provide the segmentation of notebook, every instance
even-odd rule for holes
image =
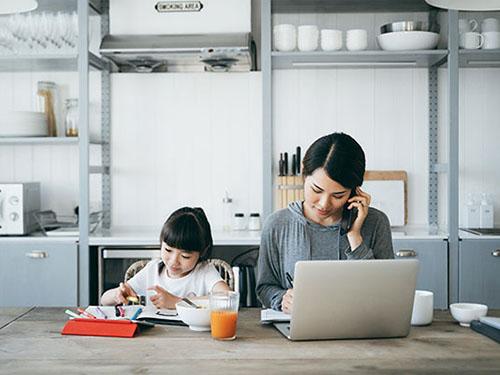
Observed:
[[[290,322],[292,316],[281,311],[277,311],[272,309],[264,309],[262,310],[261,311],[261,324],[271,324],[277,322]]]
[[[85,310],[100,319],[119,320],[130,319],[136,312],[140,308],[144,309],[136,318],[137,321],[145,321],[157,324],[178,325],[187,326],[179,317],[175,309],[157,309],[153,306],[145,306],[132,305],[130,306],[123,306],[125,313],[125,317],[117,317],[116,315],[114,306],[90,306]],[[103,312],[105,316],[102,315]]]

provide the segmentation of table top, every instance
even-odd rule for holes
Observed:
[[[59,334],[67,319],[63,308],[2,308],[0,312],[0,373],[24,373],[29,371],[62,373],[75,372],[116,373],[157,372],[210,374],[259,372],[267,374],[288,372],[299,373],[331,373],[336,372],[373,373],[445,372],[454,373],[488,372],[497,373],[500,369],[500,345],[490,339],[454,322],[448,312],[436,311],[433,324],[426,327],[412,327],[409,337],[393,339],[337,340],[297,342],[288,341],[271,326],[262,326],[259,321],[259,309],[243,309],[239,316],[237,339],[229,342],[214,341],[208,332],[194,332],[185,327],[159,325],[132,338],[65,336]],[[489,315],[500,316],[498,311],[492,311]]]

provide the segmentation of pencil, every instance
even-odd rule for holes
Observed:
[[[292,288],[293,288],[293,279],[289,273],[287,271],[286,273],[286,277],[288,281]]]
[[[66,308],[65,313],[68,315],[74,318],[82,318],[81,316],[68,309],[67,310]]]
[[[130,319],[131,320],[136,320],[137,318],[142,312],[143,311],[141,307],[139,307]]]
[[[96,310],[101,314],[104,319],[107,319],[107,316],[102,309],[98,306],[96,306]]]

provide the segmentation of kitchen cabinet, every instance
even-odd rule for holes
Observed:
[[[393,243],[395,259],[409,259],[414,258],[419,260],[419,269],[417,279],[417,290],[428,290],[434,292],[434,308],[439,309],[447,309],[448,305],[448,245],[446,240],[433,239],[429,240],[414,240],[394,239]]]
[[[78,247],[76,242],[64,241],[39,241],[12,241],[6,242],[2,241],[0,255],[0,306],[4,307],[17,306],[76,306],[78,302],[77,298],[78,292]]]
[[[459,302],[471,302],[485,304],[490,308],[500,308],[500,239],[464,239],[460,241],[459,258]]]

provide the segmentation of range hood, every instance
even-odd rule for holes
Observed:
[[[223,72],[244,72],[255,70],[255,57],[256,49],[250,33],[229,33],[225,34],[153,35],[108,35],[103,38],[100,48],[101,55],[111,61],[115,71],[122,72],[141,72],[145,73],[158,72],[198,72],[202,71]]]

